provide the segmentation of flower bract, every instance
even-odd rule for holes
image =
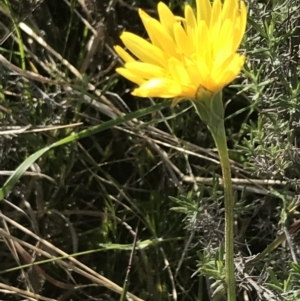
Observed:
[[[170,10],[167,5],[162,2],[158,2],[158,12],[159,20],[152,17],[139,8],[139,14],[150,39],[145,39],[135,34],[126,31],[122,33],[120,38],[126,47],[126,50],[119,46],[114,46],[115,50],[124,62],[124,67],[115,69],[119,74],[138,85],[133,91],[133,95],[145,97],[175,98],[175,103],[184,98],[196,98],[200,91],[206,91],[216,93],[233,80],[240,72],[245,60],[245,56],[237,52],[245,32],[247,17],[247,11],[244,1],[236,0],[214,0],[211,4],[210,0],[196,0],[196,10],[195,14],[190,5],[186,5],[184,11],[184,17],[176,16]]]

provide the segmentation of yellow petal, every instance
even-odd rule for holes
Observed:
[[[211,46],[210,33],[206,23],[202,21],[198,24],[197,41],[196,46],[197,56],[197,60],[201,61],[205,61],[207,66],[211,66],[212,62],[212,53],[213,49],[211,49]]]
[[[218,64],[220,60],[224,60],[231,54],[236,52],[237,48],[234,44],[233,24],[232,24],[231,20],[227,19],[222,25],[219,36],[214,45],[214,52],[213,56],[215,57],[215,64]]]
[[[207,26],[209,26],[210,22],[211,14],[211,4],[210,0],[196,0],[197,12],[197,21],[199,22],[202,20],[206,22]]]
[[[196,65],[198,73],[198,86],[200,86],[200,85],[207,89],[207,90],[214,91],[212,87],[211,70],[210,66],[208,66],[206,61],[202,61],[201,60],[197,61]]]
[[[155,46],[150,43],[144,39],[136,35],[129,32],[123,32],[123,33],[120,38],[128,49],[138,58],[142,61],[152,64],[156,64],[161,66],[165,66],[166,57],[162,50]]]
[[[137,76],[137,77],[148,80],[152,78],[165,77],[166,75],[166,70],[161,67],[152,64],[141,62],[136,61],[134,62],[130,62],[126,64],[125,63],[125,68],[129,71]]]
[[[237,19],[237,21],[235,25],[234,44],[236,45],[236,49],[238,48],[242,40],[245,33],[246,26],[247,20],[247,9],[244,1],[241,1],[240,4],[239,15]]]
[[[159,2],[158,5],[158,12],[161,25],[167,30],[170,36],[173,36],[173,27],[176,22],[177,24],[175,17],[169,8],[165,3],[161,2]]]
[[[143,84],[144,82],[144,80],[143,79],[139,77],[135,74],[124,68],[116,68],[116,72],[130,81],[131,81],[139,85]]]
[[[193,42],[191,38],[187,35],[185,31],[179,23],[175,23],[174,26],[174,33],[176,44],[180,53],[185,53],[188,55],[195,53],[195,50]]]
[[[121,47],[117,45],[115,46],[114,47],[115,52],[119,55],[124,62],[128,62],[135,61],[135,59],[127,52]]]
[[[196,18],[192,9],[189,5],[186,5],[185,8],[185,19],[186,21],[184,25],[186,30],[187,35],[190,37],[193,43],[194,48],[196,48],[197,42],[197,27],[198,27]]]
[[[180,61],[175,59],[176,58],[171,58],[168,63],[169,65],[169,69],[170,73],[176,82],[177,82],[183,85],[187,85],[191,83],[188,74],[184,65]]]
[[[169,79],[163,78],[155,78],[146,82],[132,92],[132,95],[143,97],[153,97],[170,98],[175,97],[181,94],[182,90],[181,85],[174,81]]]
[[[148,22],[149,29],[152,35],[158,40],[160,44],[160,48],[169,56],[172,57],[176,57],[179,55],[176,51],[176,45],[174,41],[167,31],[157,20],[153,19]]]
[[[141,9],[139,9],[138,12],[144,26],[153,45],[160,47],[160,43],[159,42],[152,33],[148,25],[150,20],[154,19],[151,17],[145,12]]]
[[[191,79],[192,83],[195,87],[198,87],[204,79],[203,75],[203,71],[201,74],[200,70],[207,70],[207,67],[203,68],[199,70],[197,62],[189,61],[187,59],[186,65],[186,69],[190,79]],[[207,75],[206,73],[205,76]]]
[[[232,54],[232,55],[225,60],[224,60],[222,64],[220,65],[214,70],[213,71],[212,75],[217,83],[222,83],[223,81],[224,86],[231,82],[240,72],[243,66],[245,60],[245,56],[235,53]]]
[[[233,21],[235,23],[236,16],[238,11],[238,1],[234,0],[225,0],[223,6],[221,18],[223,21],[227,19],[229,19]]]
[[[211,40],[212,42],[216,42],[218,40],[219,32],[222,20],[220,16],[221,16],[221,8],[222,8],[220,0],[214,0],[211,13],[210,26],[209,25],[210,30]]]

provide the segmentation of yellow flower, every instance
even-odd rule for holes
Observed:
[[[212,4],[207,0],[196,0],[197,11],[195,15],[190,5],[185,5],[184,17],[175,16],[163,2],[158,2],[158,9],[159,21],[151,17],[139,8],[139,13],[150,40],[150,42],[130,32],[123,32],[120,38],[126,47],[135,57],[119,46],[114,46],[115,50],[125,63],[124,67],[115,69],[118,73],[139,86],[131,94],[142,97],[175,98],[175,103],[184,98],[194,98],[204,91],[215,94],[232,81],[240,72],[245,60],[244,55],[238,54],[237,51],[245,32],[247,16],[246,7],[244,1],[236,0],[224,0],[222,5],[221,0],[214,0]]]

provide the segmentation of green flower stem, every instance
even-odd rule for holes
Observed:
[[[207,125],[213,137],[219,153],[223,177],[225,202],[225,267],[226,273],[227,295],[227,300],[230,301],[236,301],[236,299],[234,269],[234,200],[232,186],[230,162],[228,152],[224,122],[224,109],[222,99],[222,93],[221,91],[216,94],[212,94],[208,91],[202,89],[196,99],[193,103],[197,113],[200,117]]]
[[[231,171],[226,140],[226,135],[224,126],[224,122],[222,125],[220,123],[217,130],[211,131],[213,137],[218,150],[220,159],[223,177],[224,188],[225,204],[225,258],[226,276],[228,301],[235,301],[236,299],[235,285],[234,268],[234,199],[232,189]]]

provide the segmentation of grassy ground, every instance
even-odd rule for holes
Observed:
[[[187,101],[173,108],[160,100],[134,98],[129,94],[133,86],[113,71],[121,64],[111,48],[120,43],[119,35],[124,29],[146,36],[136,10],[141,7],[154,17],[157,1],[105,0],[0,0],[0,186],[0,238],[0,300],[126,300],[122,293],[126,290],[131,293],[127,300],[202,300],[224,300],[223,233],[223,196],[219,162],[212,138]],[[299,238],[299,149],[299,86],[300,0],[286,0],[260,1],[252,0],[247,3],[249,10],[248,30],[242,46],[248,57],[243,74],[224,92],[227,131],[236,200],[236,276],[239,301],[254,300],[299,300],[300,293]],[[184,3],[180,0],[171,0],[168,4],[177,15],[182,14]]]

